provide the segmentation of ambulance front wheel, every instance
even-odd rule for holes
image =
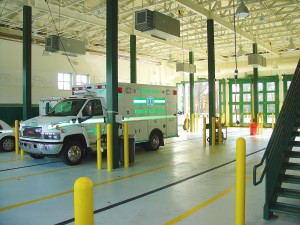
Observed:
[[[147,149],[151,151],[154,151],[158,149],[160,145],[160,142],[161,136],[158,131],[154,131],[156,132],[153,132],[150,134],[149,141],[147,144]]]
[[[81,161],[84,155],[84,149],[80,142],[76,141],[70,141],[66,143],[65,142],[64,148],[61,154],[61,157],[64,162],[68,165],[74,166],[72,165],[78,165]]]

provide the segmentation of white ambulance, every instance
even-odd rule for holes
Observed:
[[[105,83],[100,84],[92,84],[72,87],[72,92],[73,96],[62,100],[55,105],[46,115],[33,118],[20,123],[20,137],[19,146],[32,157],[38,159],[48,156],[60,156],[67,165],[78,165],[89,150],[96,150],[96,124],[100,122],[102,129],[102,140],[104,150],[106,145],[106,122],[107,114],[112,110],[107,108],[106,99],[106,93],[107,87]],[[164,145],[164,138],[178,136],[177,125],[177,87],[126,83],[118,83],[118,112],[116,112],[119,124],[128,122],[129,130],[129,135],[134,135],[136,143],[145,143],[149,150],[157,150],[160,146]],[[122,135],[122,126],[119,126],[119,135]]]

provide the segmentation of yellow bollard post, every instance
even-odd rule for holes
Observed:
[[[187,113],[186,115],[185,124],[186,132],[188,132],[188,128],[189,130],[188,126],[189,128],[189,124],[188,120],[189,122],[188,115]]]
[[[198,118],[198,114],[195,114],[196,120],[195,118],[196,122],[196,132],[198,132],[198,122],[199,124]]]
[[[221,117],[219,117],[218,126],[218,144],[222,144],[222,128],[221,121]]]
[[[215,137],[215,129],[216,131],[215,124],[215,117],[212,117],[212,121],[210,121],[212,129],[212,135],[211,140],[212,146],[215,146],[215,140],[216,142]]]
[[[128,123],[124,123],[124,167],[127,168],[129,167],[129,142],[128,127]]]
[[[196,131],[194,129],[194,114],[191,114],[191,132],[192,132]]]
[[[97,138],[97,142],[96,140],[97,146],[97,169],[100,170],[102,169],[102,158],[101,143],[101,124],[97,124],[96,126]]]
[[[273,112],[272,114],[272,129],[274,129],[275,123],[274,125],[275,120],[275,116]]]
[[[206,117],[203,117],[203,147],[206,147]]]
[[[14,126],[15,132],[15,154],[19,154],[19,121],[17,120],[15,120],[15,128]]]
[[[245,223],[245,187],[246,181],[245,177],[246,173],[246,142],[244,138],[238,138],[236,142],[236,195],[235,216],[235,225],[244,225]]]
[[[93,191],[93,183],[89,178],[85,177],[80,177],[75,181],[74,186],[74,224],[77,225],[94,225],[94,212]]]
[[[258,123],[258,129],[257,127],[258,131],[257,129],[258,134],[262,134],[260,132],[260,122],[261,124],[260,119],[260,112],[257,117]]]
[[[107,124],[107,171],[112,171],[112,126],[111,124]]]
[[[262,134],[262,114],[259,114],[259,119],[258,130],[259,132],[257,133]]]

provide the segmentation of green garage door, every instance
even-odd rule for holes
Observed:
[[[247,126],[251,123],[252,103],[252,78],[241,78],[236,80],[232,79],[229,79],[229,105],[230,109],[229,112],[230,120],[229,122],[230,126]],[[273,112],[277,118],[279,111],[279,91],[278,76],[269,76],[267,77],[262,77],[258,78],[258,89],[259,113],[263,113],[264,126],[271,127],[272,117]]]

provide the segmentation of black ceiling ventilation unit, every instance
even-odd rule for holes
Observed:
[[[174,39],[180,37],[180,21],[168,16],[156,11],[153,11],[146,9],[138,11],[135,12],[135,29],[142,32],[149,34],[152,36],[162,39],[166,40],[169,39]]]
[[[72,56],[83,55],[85,54],[85,45],[83,41],[67,38],[56,35],[51,35],[45,38],[45,51],[54,52],[59,52],[63,54]]]

